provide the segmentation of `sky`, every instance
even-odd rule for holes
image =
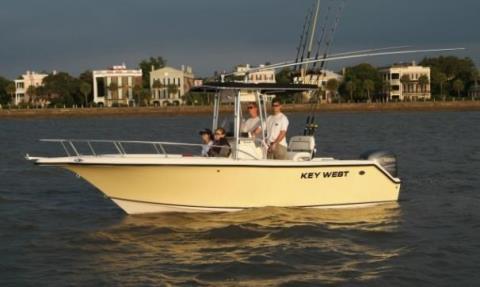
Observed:
[[[0,7],[0,75],[10,78],[15,78],[27,70],[42,71],[66,71],[76,76],[86,69],[101,69],[124,63],[133,68],[143,59],[153,56],[162,56],[170,66],[191,65],[198,76],[209,76],[215,71],[229,71],[237,64],[249,63],[253,65],[269,62],[275,63],[295,58],[302,27],[307,11],[314,4],[312,0],[23,0],[2,0]],[[455,52],[454,55],[471,57],[480,67],[480,34],[478,28],[480,0],[346,0],[346,5],[335,38],[331,52],[341,52],[374,48],[408,45],[418,48],[435,48],[466,47],[467,51]],[[361,59],[331,63],[328,68],[339,69],[344,66],[367,62],[376,65],[384,65],[399,61],[408,62],[422,59],[424,55],[406,55],[402,56]],[[321,0],[323,16],[330,2],[340,0]]]

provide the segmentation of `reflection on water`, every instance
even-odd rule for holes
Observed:
[[[99,231],[94,231],[74,240],[71,244],[77,243],[84,249],[100,249],[104,251],[89,258],[91,266],[98,266],[105,270],[133,270],[137,268],[156,270],[159,282],[168,282],[172,284],[197,284],[234,285],[240,282],[257,286],[268,285],[291,284],[319,280],[326,283],[341,282],[353,278],[359,282],[367,282],[380,276],[385,272],[389,272],[389,260],[407,251],[400,246],[392,245],[389,241],[397,236],[398,228],[402,221],[400,207],[397,203],[370,208],[333,210],[268,208],[248,210],[235,213],[201,214],[166,214],[125,217],[121,222]],[[125,283],[133,277],[129,275],[124,277],[120,274],[115,280]]]

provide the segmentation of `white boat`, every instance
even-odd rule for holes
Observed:
[[[264,207],[315,208],[333,208],[367,206],[398,201],[401,181],[397,176],[396,159],[393,154],[384,152],[372,152],[353,160],[341,160],[324,157],[315,157],[316,145],[314,135],[301,135],[292,137],[289,142],[288,160],[267,160],[267,150],[263,140],[266,136],[264,130],[260,140],[255,140],[240,132],[242,117],[242,103],[257,102],[261,123],[265,122],[269,95],[286,91],[308,91],[317,87],[302,85],[249,84],[241,83],[215,83],[201,88],[215,92],[212,131],[219,126],[221,104],[226,101],[233,103],[233,127],[230,131],[231,156],[227,158],[200,157],[201,145],[181,143],[103,140],[82,140],[62,139],[42,141],[59,143],[65,150],[67,156],[55,157],[33,157],[27,155],[27,159],[38,165],[64,168],[78,175],[96,187],[128,214],[171,212],[225,212]],[[135,153],[128,151],[131,146],[143,146],[152,148],[152,153]],[[181,147],[199,150],[197,155],[167,151]],[[99,146],[111,145],[116,152],[100,152]]]

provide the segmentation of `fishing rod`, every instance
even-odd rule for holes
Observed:
[[[313,47],[313,43],[315,38],[317,25],[320,8],[320,0],[317,0],[316,4],[315,13],[315,17],[313,18],[312,27],[310,35],[308,50],[307,54],[307,58],[310,58]]]
[[[362,53],[370,53],[383,51],[394,50],[402,49],[411,48],[411,46],[394,46],[392,47],[386,47],[382,48],[368,49],[352,51],[345,52],[332,54],[329,56],[334,57],[345,56],[350,55],[354,55]],[[292,61],[294,60],[289,60],[291,61],[287,61],[268,65],[269,68],[274,68],[277,66],[293,63],[298,63],[298,60]],[[307,60],[313,60],[316,58],[307,58],[309,59],[304,59]]]
[[[303,45],[302,53],[301,55],[300,62],[303,62],[305,59],[305,54],[307,50],[308,35],[311,33],[313,16],[314,14],[314,7],[312,7],[312,8],[310,11],[310,15],[308,23],[309,23],[307,29],[305,33],[305,37]],[[294,67],[297,68],[298,68],[298,66]],[[297,60],[296,62],[298,62]]]
[[[305,16],[305,20],[300,38],[300,40],[299,44],[297,48],[297,53],[296,57],[295,62],[298,62],[300,57],[300,53],[305,39],[307,35],[308,29],[307,30],[310,20],[310,18],[311,12],[308,12],[306,18]],[[313,10],[313,7],[312,8]]]
[[[326,43],[326,45],[325,50],[323,55],[323,59],[327,59],[329,51],[334,39],[337,30],[341,19],[341,16],[343,12],[346,5],[346,1],[344,0],[343,0],[338,10],[336,17],[335,22],[330,33],[329,32],[329,37]],[[318,82],[320,80],[320,76],[323,76],[323,71],[325,68],[326,62],[321,62],[320,65],[319,73],[317,73],[316,77],[315,82]]]
[[[318,59],[320,55],[320,51],[324,41],[325,37],[327,33],[327,29],[328,23],[330,16],[332,10],[333,4],[335,0],[330,0],[330,3],[327,9],[327,13],[322,26],[321,31],[321,35],[318,41],[317,42],[317,47],[316,54],[314,58],[314,59]],[[313,63],[313,65],[312,69],[315,69],[317,63]]]
[[[310,115],[310,120],[309,122],[307,116],[307,122],[304,133],[305,135],[314,136],[318,126],[316,123],[316,114],[317,108],[320,103],[320,99],[322,91],[321,86],[319,81],[325,67],[326,62],[322,61],[320,66],[319,73],[317,73],[315,81],[313,81],[313,74],[310,79],[310,82],[314,84],[318,82],[319,89],[312,94],[312,101]],[[325,42],[325,49],[323,55],[323,59],[327,58],[332,43],[337,29],[339,25],[342,13],[346,4],[345,0],[343,0],[337,11],[333,25],[329,32],[326,31],[328,23],[328,18],[327,18],[322,36],[320,40],[317,52],[315,59],[318,60],[321,48],[324,40]],[[318,62],[314,62],[312,66],[313,73],[315,73],[315,68]],[[334,0],[332,0],[331,4],[333,7]],[[334,8],[329,7],[330,10]]]
[[[317,59],[319,60],[311,59],[307,59],[302,62],[294,63],[294,61],[291,61],[269,65],[261,67],[253,68],[248,71],[249,73],[262,71],[267,70],[285,68],[291,67],[296,65],[300,65],[309,64],[316,62],[328,62],[345,60],[361,58],[378,57],[383,56],[400,55],[413,54],[426,53],[447,52],[465,50],[465,48],[445,48],[441,49],[429,49],[407,50],[399,51],[383,52],[379,52],[351,54],[343,56],[334,56],[328,57],[328,56],[324,59]],[[230,72],[229,74],[225,74],[226,76],[235,74]]]

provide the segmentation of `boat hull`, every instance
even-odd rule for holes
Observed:
[[[271,206],[276,207],[330,208],[379,204],[398,200],[400,189],[400,181],[393,178],[379,166],[373,163],[367,164],[317,164],[294,166],[262,166],[201,165],[128,165],[84,164],[67,164],[62,166],[80,176],[95,186],[128,214],[156,213],[161,212],[222,212]]]

